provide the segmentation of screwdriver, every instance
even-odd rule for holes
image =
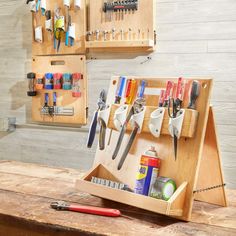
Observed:
[[[200,83],[198,81],[194,80],[192,84],[190,95],[190,101],[188,107],[188,109],[191,109],[195,110],[196,108],[196,101],[199,96],[200,92]]]
[[[130,103],[131,105],[134,97],[135,97],[135,93],[136,89],[137,81],[133,79],[130,79],[127,84],[126,94],[125,98],[126,96],[126,104],[130,105]]]

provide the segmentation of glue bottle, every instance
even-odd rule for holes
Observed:
[[[144,195],[148,196],[149,194],[149,189],[151,189],[155,182],[157,178],[159,173],[160,163],[161,161],[156,152],[155,147],[152,147],[144,153],[141,157],[139,169],[137,173],[136,180],[135,189],[135,193]]]

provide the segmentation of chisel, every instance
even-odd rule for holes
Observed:
[[[188,107],[188,109],[191,109],[195,110],[196,108],[196,101],[199,96],[200,92],[200,83],[198,81],[194,80],[192,84],[190,95],[190,101]]]

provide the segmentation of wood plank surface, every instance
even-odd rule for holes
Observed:
[[[223,208],[212,205],[195,202],[192,222],[186,223],[163,216],[109,201],[105,201],[87,194],[76,191],[74,187],[74,181],[84,173],[70,169],[58,169],[32,164],[28,164],[6,161],[0,161],[0,197],[1,201],[0,212],[0,234],[8,232],[8,236],[29,235],[54,235],[58,231],[58,235],[93,235],[153,235],[174,235],[178,236],[197,235],[235,235],[236,231],[236,191],[228,191],[229,201],[229,207]],[[116,208],[121,210],[123,216],[119,218],[109,218],[70,212],[57,212],[49,207],[50,203],[55,200],[61,200],[88,205]]]
[[[89,122],[95,109],[99,91],[103,88],[108,88],[110,77],[114,75],[128,75],[160,77],[174,77],[178,76],[189,77],[205,76],[214,78],[213,97],[211,101],[215,108],[216,114],[216,120],[219,136],[225,179],[228,187],[236,188],[236,179],[235,175],[236,167],[235,156],[236,152],[235,143],[236,130],[235,117],[235,104],[236,100],[234,88],[236,75],[235,64],[236,59],[235,46],[235,23],[236,15],[235,0],[157,0],[156,28],[158,33],[157,50],[150,55],[127,52],[127,53],[106,54],[102,53],[89,55],[87,65],[89,79],[88,83],[89,95]],[[31,125],[31,98],[26,97],[27,85],[26,74],[31,71],[32,17],[24,0],[0,0],[0,19],[1,23],[0,32],[0,116],[12,116],[17,117],[18,131],[10,134],[0,134],[0,159],[6,159],[60,166],[70,167],[87,170],[92,166],[96,145],[90,150],[85,149],[87,136],[84,129],[66,129],[59,127],[46,130],[41,126],[37,127]],[[147,56],[153,58],[142,64],[141,63],[147,60]],[[45,139],[51,145],[45,145]]]

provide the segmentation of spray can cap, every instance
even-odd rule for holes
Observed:
[[[147,150],[145,154],[152,157],[157,158],[158,157],[157,152],[154,146],[152,146],[148,149],[150,150]]]

